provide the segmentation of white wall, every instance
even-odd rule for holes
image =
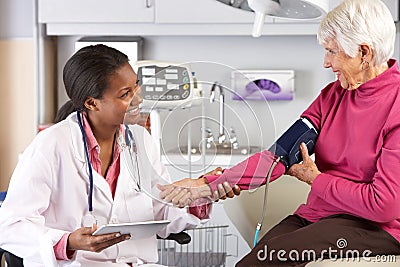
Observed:
[[[165,36],[144,37],[143,58],[179,62],[191,62],[192,69],[203,83],[205,97],[204,102],[206,117],[210,118],[206,123],[213,131],[215,137],[218,133],[218,103],[210,104],[208,100],[211,85],[214,81],[218,81],[229,89],[231,88],[231,71],[237,69],[259,69],[263,70],[280,69],[290,69],[295,71],[295,99],[291,101],[279,101],[267,103],[260,101],[248,101],[244,103],[240,101],[234,101],[230,92],[226,92],[226,108],[225,125],[227,129],[234,125],[239,138],[239,143],[267,147],[290,125],[313,100],[324,86],[335,79],[331,69],[323,69],[323,58],[324,50],[317,42],[315,36],[269,36],[258,38],[253,38],[249,36],[226,36],[222,37],[198,36],[193,37],[177,36],[173,37]],[[162,121],[162,144],[167,151],[179,145],[186,144],[187,132],[187,122],[193,118],[201,116],[201,108],[197,107],[190,110],[181,110],[161,113]],[[58,51],[59,74],[67,58],[73,53],[73,44],[77,37],[60,37]],[[198,145],[201,139],[201,121],[197,120],[192,123],[191,136],[193,145]],[[59,101],[62,105],[66,98],[59,75],[60,90]],[[395,57],[399,59],[399,40],[397,40]]]
[[[199,37],[160,37],[146,38],[144,48],[144,58],[175,61],[179,62],[204,61],[208,63],[193,63],[192,67],[200,81],[205,81],[204,89],[205,97],[209,95],[211,84],[216,81],[231,89],[231,71],[237,69],[258,69],[262,70],[281,69],[290,69],[295,70],[295,85],[296,93],[294,101],[271,102],[269,107],[264,101],[250,101],[246,103],[232,100],[231,92],[226,92],[226,112],[225,125],[229,130],[229,126],[234,126],[239,137],[239,143],[246,143],[248,138],[251,145],[268,145],[275,136],[275,126],[278,133],[284,130],[314,98],[320,90],[329,80],[333,79],[333,75],[322,67],[323,49],[317,44],[315,36],[279,37],[263,37],[256,39],[249,37]],[[175,127],[166,127],[170,130],[163,132],[163,143],[167,148],[177,144],[174,138],[178,133],[180,126],[189,118],[201,114],[198,107],[190,113],[183,111],[177,111],[173,114],[163,113],[164,117],[170,116],[174,118],[166,122],[166,126],[175,124]],[[206,115],[218,120],[218,103],[211,104],[205,99]],[[200,140],[200,125],[192,126],[192,136],[193,144]],[[218,133],[218,125],[209,120],[206,125],[213,129],[214,135]]]
[[[9,180],[18,160],[18,154],[22,152],[32,139],[36,131],[34,121],[35,108],[34,105],[34,74],[35,70],[34,55],[33,26],[33,2],[22,0],[0,0],[0,97],[1,101],[0,114],[0,191],[7,191]]]
[[[33,0],[0,0],[0,38],[5,38],[9,39],[12,38],[27,38],[25,37],[33,38]]]
[[[232,36],[216,37],[203,36],[193,37],[153,37],[144,37],[143,58],[181,62],[192,62],[192,68],[200,81],[204,81],[205,97],[208,97],[211,85],[214,81],[218,81],[229,88],[231,84],[230,77],[232,69],[293,69],[295,73],[295,99],[291,101],[272,102],[268,105],[264,102],[254,101],[245,103],[231,100],[231,94],[226,92],[226,119],[225,124],[228,128],[234,125],[239,136],[239,143],[246,143],[248,138],[250,144],[267,146],[275,140],[275,136],[279,134],[287,128],[313,100],[324,86],[336,78],[331,71],[323,68],[323,48],[318,45],[315,36],[269,36],[256,39],[249,36],[236,37]],[[304,200],[309,187],[288,177],[271,185],[271,192],[267,215],[268,224],[264,227],[263,232],[268,229],[285,215],[290,213]],[[245,191],[241,197],[227,202],[225,206],[227,212],[247,241],[251,242],[252,235],[255,223],[248,221],[257,219],[262,205],[256,206],[260,209],[253,209],[254,203],[261,203],[263,198],[263,190],[259,190],[255,195]],[[188,110],[161,113],[163,126],[162,143],[167,150],[171,149],[179,143],[185,144],[187,136],[185,123],[193,118],[201,115],[201,107]],[[69,54],[73,52],[73,43],[76,37],[61,37],[59,41],[59,68],[61,68]],[[204,102],[205,114],[211,118],[218,119],[218,103],[209,104],[207,98]],[[192,126],[192,144],[196,145],[201,139],[200,124],[197,120]],[[213,129],[214,135],[218,134],[218,125],[207,119],[207,125]],[[399,59],[399,33],[397,38],[395,58]],[[282,195],[285,199],[285,207],[282,207],[281,199]],[[61,103],[65,101],[65,96],[59,94]],[[259,120],[260,128],[255,118]]]
[[[250,144],[267,146],[275,136],[275,124],[272,120],[274,117],[278,134],[288,126],[315,97],[325,84],[334,78],[330,71],[322,68],[323,50],[317,43],[315,36],[275,37],[268,36],[255,39],[251,37],[214,37],[201,36],[197,37],[144,37],[143,58],[181,62],[193,62],[191,65],[199,80],[204,82],[204,94],[208,98],[211,85],[214,81],[218,81],[226,87],[231,88],[231,71],[235,69],[294,69],[296,77],[295,81],[296,95],[294,101],[285,101],[267,104],[263,101],[243,102],[230,100],[232,96],[231,92],[226,92],[226,115],[225,124],[228,128],[234,126],[239,137],[239,142],[246,143],[248,138]],[[177,144],[176,137],[179,133],[180,127],[190,118],[201,115],[201,108],[194,108],[189,112],[185,111],[163,112],[162,116],[166,124],[163,134],[163,144],[169,149]],[[59,42],[59,74],[66,60],[73,51],[73,42],[78,38],[74,37],[60,37]],[[218,120],[218,103],[209,104],[207,98],[205,101],[206,115]],[[192,127],[192,139],[194,145],[201,140],[200,123],[196,122]],[[216,136],[218,132],[218,124],[209,122],[208,126],[212,128]],[[59,94],[59,103],[65,102],[66,97],[64,92]],[[185,139],[186,133],[184,131],[181,141]],[[63,91],[62,81],[59,79],[60,86]]]
[[[204,86],[204,95],[208,97],[211,85],[214,81],[218,81],[226,87],[231,88],[231,71],[235,69],[291,69],[295,71],[295,87],[296,91],[294,100],[268,103],[255,101],[244,103],[231,100],[231,94],[226,92],[226,127],[235,126],[241,144],[246,143],[266,147],[275,140],[276,136],[287,128],[313,100],[324,86],[336,78],[331,71],[323,68],[323,58],[324,50],[316,43],[316,36],[268,36],[255,39],[249,36],[226,36],[220,37],[212,36],[150,36],[145,36],[142,59],[151,59],[181,62],[191,62],[192,69]],[[299,203],[304,202],[309,186],[290,177],[286,176],[271,185],[266,219],[262,234],[288,214],[292,213]],[[256,219],[260,216],[263,197],[263,189],[259,189],[254,193],[247,191],[240,197],[224,202],[225,211],[248,243],[252,241]],[[201,115],[202,111],[200,107],[187,110],[161,113],[163,126],[162,143],[167,150],[171,149],[179,143],[185,144],[187,136],[185,124],[193,118]],[[74,51],[74,42],[79,37],[59,37],[58,47],[59,85],[62,91],[61,70],[66,60]],[[205,98],[204,103],[206,116],[211,118],[207,123],[213,130],[215,136],[218,131],[218,126],[212,119],[218,120],[218,104],[209,104]],[[193,145],[197,144],[201,138],[199,121],[195,121],[192,126],[191,136]],[[65,92],[59,92],[59,106],[66,101]],[[395,58],[399,59],[399,33],[397,38]]]

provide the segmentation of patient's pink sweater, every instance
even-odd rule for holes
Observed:
[[[313,222],[334,214],[349,214],[371,220],[388,232],[400,242],[400,73],[396,60],[390,60],[388,70],[354,90],[350,91],[342,88],[339,81],[333,82],[323,89],[318,97],[301,116],[311,120],[319,132],[319,136],[315,148],[315,160],[321,174],[317,176],[312,185],[306,204],[300,205],[295,214]],[[265,178],[275,156],[268,151],[263,151],[252,156],[234,167],[225,170],[221,176],[207,176],[208,182],[214,191],[217,184],[227,180],[231,185],[238,184],[243,190],[265,183]],[[281,176],[285,171],[283,164],[279,163],[274,170],[271,181]]]

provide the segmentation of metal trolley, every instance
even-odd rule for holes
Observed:
[[[180,245],[173,241],[169,240],[158,240],[159,264],[170,266],[189,267],[216,267],[225,266],[227,254],[227,237],[231,235],[227,233],[228,225],[209,225],[187,230],[186,231],[192,238],[190,244]]]

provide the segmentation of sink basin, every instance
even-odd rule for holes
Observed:
[[[263,149],[257,146],[253,146],[241,147],[234,149],[229,146],[221,145],[217,145],[208,149],[206,149],[206,154],[210,154],[215,155],[215,154],[224,155],[249,155],[262,151]],[[176,153],[187,154],[188,152],[188,147],[186,146],[181,146],[181,147],[168,151],[170,153]],[[190,150],[192,155],[201,155],[201,148],[193,146]]]

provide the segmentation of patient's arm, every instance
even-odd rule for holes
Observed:
[[[215,197],[215,191],[220,195],[232,196],[232,193],[227,194],[220,191],[224,190],[227,192],[233,191],[234,195],[240,193],[240,190],[254,188],[258,187],[266,183],[267,174],[272,164],[276,159],[276,155],[267,150],[255,154],[238,164],[230,168],[223,170],[222,174],[208,173],[197,179],[192,179],[186,178],[171,185],[161,186],[157,185],[161,192],[160,197],[181,207],[189,205],[197,199],[202,198],[204,202],[219,199]],[[280,161],[272,172],[271,181],[276,179],[286,172],[285,167]],[[219,171],[216,168],[215,172]]]

